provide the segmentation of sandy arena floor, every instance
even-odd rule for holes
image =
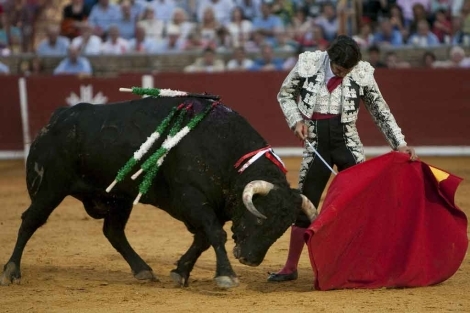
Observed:
[[[154,283],[142,283],[134,279],[126,262],[111,246],[101,232],[102,221],[89,218],[80,202],[68,197],[52,214],[47,224],[37,231],[25,249],[22,265],[23,283],[0,288],[0,312],[297,312],[470,312],[470,256],[466,257],[459,271],[449,280],[439,285],[425,288],[390,290],[350,290],[321,292],[312,290],[312,273],[306,249],[302,256],[297,281],[280,284],[266,282],[267,272],[277,270],[283,265],[287,252],[289,235],[288,231],[272,246],[262,264],[255,268],[244,266],[229,255],[235,270],[240,278],[240,287],[230,290],[217,289],[213,280],[215,261],[213,250],[209,250],[201,256],[193,271],[188,288],[175,287],[169,275],[174,263],[191,243],[191,237],[182,224],[156,208],[140,205],[135,208],[126,229],[129,240],[137,252],[147,261],[161,281]],[[20,215],[29,205],[25,184],[23,163],[19,161],[0,162],[0,197],[2,207],[0,217],[0,265],[6,263],[12,251],[20,223]],[[465,179],[460,186],[456,196],[456,203],[470,216],[470,158],[422,158],[426,162],[447,170]],[[286,161],[289,170],[288,177],[292,184],[296,186],[297,172],[300,159],[289,157]],[[226,250],[232,252],[233,241],[228,241]],[[225,227],[231,238],[229,225]]]

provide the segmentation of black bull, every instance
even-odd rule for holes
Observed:
[[[225,222],[232,221],[233,238],[236,244],[233,253],[240,262],[252,266],[260,265],[270,246],[289,228],[301,208],[313,218],[316,213],[315,208],[299,191],[290,187],[285,175],[278,166],[266,157],[260,158],[242,173],[238,173],[234,166],[238,159],[248,153],[267,146],[266,142],[243,117],[224,105],[216,105],[203,121],[173,148],[167,156],[148,193],[141,198],[140,202],[158,207],[184,223],[194,237],[192,245],[177,263],[177,268],[171,271],[171,276],[178,284],[186,286],[191,272],[199,256],[212,245],[217,259],[215,279],[220,287],[233,287],[239,283],[229,261],[225,247],[227,235],[223,228]],[[157,280],[150,267],[130,246],[124,231],[133,206],[133,201],[138,193],[139,178],[135,180],[128,178],[117,184],[109,193],[105,190],[114,179],[118,171],[169,113],[174,106],[191,102],[194,115],[213,103],[213,100],[193,98],[146,98],[133,101],[102,105],[82,103],[70,108],[57,110],[46,127],[42,129],[33,143],[27,161],[27,186],[32,205],[22,214],[22,221],[14,250],[0,277],[0,284],[7,285],[21,278],[20,265],[23,251],[28,241],[37,229],[45,223],[52,212],[66,196],[72,196],[82,202],[87,213],[93,218],[104,219],[103,232],[111,244],[126,260],[137,279]],[[162,144],[164,133],[147,155],[151,155]]]

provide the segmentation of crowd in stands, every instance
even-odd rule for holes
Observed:
[[[423,67],[466,67],[470,66],[464,50],[459,46],[470,46],[470,0],[150,0],[72,0],[64,6],[60,25],[49,25],[46,36],[35,48],[31,43],[35,15],[46,5],[48,0],[0,0],[0,55],[5,56],[21,52],[35,52],[38,58],[49,56],[64,56],[63,60],[54,73],[92,73],[87,56],[96,55],[153,54],[173,54],[188,51],[200,52],[201,57],[185,68],[186,72],[237,70],[283,70],[292,68],[296,58],[280,59],[273,57],[276,51],[297,53],[306,50],[325,50],[337,34],[347,34],[353,37],[361,47],[369,51],[371,63],[378,67],[408,67],[406,60],[399,61],[394,51],[388,51],[382,61],[381,52],[384,48],[424,47],[430,50],[423,55]],[[431,50],[442,45],[454,46],[449,55],[449,61],[437,61]],[[232,58],[226,65],[217,55],[222,52],[232,53]],[[259,57],[252,59],[247,58],[247,53],[256,53]],[[0,73],[6,69],[0,65]],[[35,67],[30,64],[26,68]]]

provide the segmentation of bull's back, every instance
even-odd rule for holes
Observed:
[[[103,190],[113,181],[117,173],[126,163],[168,115],[174,107],[184,102],[192,103],[195,113],[200,112],[213,102],[203,99],[175,98],[146,98],[131,101],[102,105],[94,105],[83,103],[58,112],[52,117],[47,129],[36,141],[32,152],[34,161],[41,158],[52,167],[61,167],[60,171],[66,171],[68,176],[73,178],[83,186]],[[167,172],[168,180],[159,174],[159,178],[164,184],[187,179],[188,173],[203,186],[206,182],[208,170],[215,177],[222,177],[233,170],[233,165],[239,157],[247,152],[262,148],[265,143],[264,139],[249,125],[245,119],[225,106],[217,107],[169,153],[160,172]],[[115,188],[120,192],[127,192],[135,196],[138,183],[128,179]],[[144,157],[144,161],[161,145],[166,136],[165,132]],[[193,115],[184,120],[185,125],[188,121]],[[30,168],[34,168],[35,163],[31,162]],[[131,174],[138,170],[137,166]]]

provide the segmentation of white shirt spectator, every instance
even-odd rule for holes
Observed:
[[[251,21],[247,20],[243,20],[240,25],[232,22],[230,22],[226,27],[232,39],[232,43],[234,47],[240,46],[243,41],[243,43],[247,41],[248,41],[250,37],[253,30],[253,26]]]
[[[102,43],[102,39],[99,37],[95,35],[91,35],[85,43],[84,42],[84,38],[81,36],[75,37],[72,41],[71,46],[78,49],[82,51],[82,54],[87,55],[96,55],[101,53]]]
[[[215,17],[220,24],[225,25],[230,22],[231,14],[233,7],[234,9],[234,4],[233,0],[201,0],[197,12],[197,20],[201,23],[203,16],[204,12],[207,7],[211,7],[214,11]]]
[[[103,43],[102,48],[102,53],[105,54],[121,55],[127,53],[129,50],[129,42],[126,40],[122,38],[118,38],[114,41],[109,40]]]
[[[239,70],[249,70],[254,64],[253,60],[244,58],[240,63],[239,61],[234,59],[230,60],[227,64],[226,69],[230,71]]]
[[[1,62],[0,63],[0,74],[2,74],[6,75],[10,74],[10,71],[8,66]]]

